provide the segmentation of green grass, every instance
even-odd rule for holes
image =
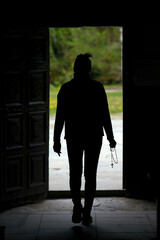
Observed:
[[[122,85],[120,84],[114,84],[112,85],[104,85],[104,88],[107,89],[122,89]]]
[[[60,88],[61,87],[56,87],[51,84],[50,85],[50,100],[49,104],[50,114],[55,114],[56,113],[57,101],[57,95]]]
[[[123,106],[122,101],[123,95],[122,91],[117,90],[117,92],[108,92],[107,94],[108,102],[109,106],[110,114],[115,114],[124,112],[123,111]],[[50,114],[54,114],[56,113],[57,101],[57,95],[60,88],[61,87],[54,87],[54,86],[50,84]],[[106,89],[111,89],[112,87],[105,86]],[[113,89],[117,88],[118,89],[119,87],[114,86]]]
[[[110,113],[111,114],[115,114],[124,112],[123,111],[123,107],[122,100],[123,102],[122,98],[123,96],[122,94],[124,93],[120,92],[108,92],[107,94],[108,102]]]

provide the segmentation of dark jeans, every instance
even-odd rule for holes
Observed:
[[[67,140],[67,146],[69,162],[70,170],[70,186],[72,198],[74,205],[80,205],[81,203],[80,188],[81,190],[81,180],[83,165],[83,152],[84,154],[84,165],[85,187],[85,209],[89,209],[87,210],[90,211],[92,207],[96,189],[96,178],[99,156],[102,144],[102,137],[98,137],[93,139],[81,141],[79,140],[71,141]]]

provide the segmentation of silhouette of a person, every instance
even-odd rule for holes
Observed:
[[[103,129],[106,131],[107,138],[110,143],[110,147],[116,147],[116,142],[114,139],[108,105],[106,93],[102,84],[90,78],[91,64],[90,55],[86,54],[81,54],[77,56],[74,65],[74,78],[70,81],[62,85],[57,98],[57,107],[54,131],[54,142],[53,149],[60,157],[61,149],[60,136],[65,123],[65,137],[67,145],[70,173],[70,186],[73,204],[74,204],[72,219],[73,223],[78,223],[82,221],[83,224],[88,225],[92,222],[92,218],[90,215],[93,203],[96,187],[96,176],[99,156],[102,144],[102,138],[104,134]],[[84,208],[82,208],[80,191],[81,187],[81,180],[83,165],[83,161],[82,159],[84,153],[84,165],[85,187],[85,203]]]

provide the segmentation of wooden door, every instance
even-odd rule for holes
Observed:
[[[11,28],[1,31],[1,53],[0,84],[1,88],[0,97],[0,118],[1,122],[0,129],[1,132],[0,137],[1,152],[0,167],[0,198],[1,206],[11,203],[26,202],[36,198],[45,198],[48,191],[48,166],[49,110],[49,54],[48,50],[49,44],[48,28]]]

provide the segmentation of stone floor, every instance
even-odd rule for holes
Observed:
[[[144,240],[148,240],[156,237],[156,207],[155,202],[143,200],[115,197],[111,197],[109,198],[95,198],[94,205],[92,211],[93,223],[87,227],[80,224],[73,224],[71,220],[72,214],[72,204],[71,199],[67,199],[63,200],[59,199],[55,200],[46,200],[40,203],[30,204],[8,210],[0,214],[0,226],[6,226],[5,237],[6,240],[26,240],[24,239],[33,240],[62,240],[76,240],[80,239],[87,240],[101,240],[118,239],[137,240],[135,239]]]

